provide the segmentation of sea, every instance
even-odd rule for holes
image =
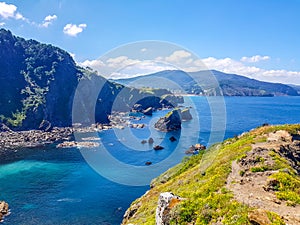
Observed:
[[[130,128],[105,130],[92,133],[76,134],[76,140],[90,140],[99,142],[99,147],[91,148],[57,148],[53,145],[38,149],[25,149],[17,150],[7,156],[0,156],[0,200],[4,200],[9,203],[11,214],[5,218],[3,225],[10,224],[50,224],[71,225],[93,224],[116,225],[121,223],[125,211],[134,200],[146,192],[152,179],[179,162],[186,156],[185,152],[192,144],[199,143],[208,146],[228,138],[233,137],[263,124],[273,124],[300,123],[300,97],[212,97],[186,96],[184,107],[189,107],[193,116],[193,120],[183,122],[181,131],[165,133],[154,129],[154,123],[162,116],[166,114],[169,110],[155,111],[153,116],[139,117],[129,121],[133,123],[143,123],[147,125],[143,128]],[[151,137],[155,140],[153,144],[146,143],[142,144],[141,140],[147,140]],[[160,145],[165,148],[158,151],[153,150],[153,145]],[[172,142],[168,139],[173,135],[177,140]]]

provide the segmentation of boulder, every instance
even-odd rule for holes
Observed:
[[[165,148],[159,145],[157,145],[152,148],[155,150],[161,150]]]
[[[186,109],[181,110],[181,119],[185,121],[192,120],[193,118],[190,112],[189,108],[184,108]]]
[[[248,218],[251,224],[258,225],[271,225],[271,223],[270,219],[269,219],[266,211],[262,209],[255,209],[257,210],[253,210],[248,213]]]
[[[0,223],[3,219],[3,217],[9,214],[9,207],[8,203],[4,202],[5,201],[0,201]]]
[[[154,124],[155,128],[161,131],[166,132],[170,131],[177,130],[181,129],[181,121],[180,110],[178,109],[174,109],[168,113],[163,117],[162,117]]]
[[[198,143],[196,144],[195,145],[195,149],[198,150],[205,150],[206,148],[206,146]]]
[[[165,192],[160,194],[158,202],[158,205],[156,209],[156,215],[155,217],[156,221],[156,225],[169,225],[170,223],[170,210],[176,206],[179,202],[183,200],[183,199],[178,196],[177,196],[170,192]]]
[[[190,148],[186,150],[185,153],[186,154],[194,154],[196,150],[195,146],[193,145],[189,147]]]
[[[177,140],[174,136],[172,136],[168,139],[172,142],[173,142]]]

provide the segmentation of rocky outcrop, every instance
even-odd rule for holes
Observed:
[[[9,207],[8,203],[4,202],[5,201],[0,201],[0,222],[2,222],[4,217],[8,215],[9,213]]]
[[[248,215],[249,220],[251,224],[256,225],[271,225],[271,222],[269,218],[268,219],[267,211],[265,210],[259,209],[255,209],[257,210],[250,211]]]
[[[158,205],[156,209],[156,213],[155,217],[156,221],[156,225],[169,225],[170,223],[170,216],[169,214],[172,208],[174,208],[179,202],[183,200],[183,199],[178,196],[177,196],[170,192],[165,192],[160,194],[158,202]]]
[[[197,144],[190,146],[189,149],[188,148],[185,152],[185,154],[197,154],[200,152],[198,151],[205,150],[206,148],[206,146],[198,143]]]
[[[181,122],[180,109],[174,109],[168,113],[163,117],[162,117],[154,124],[155,128],[161,131],[166,132],[174,130],[178,130],[181,129]]]
[[[189,108],[184,108],[186,109],[181,110],[181,119],[184,121],[192,120],[193,118],[190,112]]]

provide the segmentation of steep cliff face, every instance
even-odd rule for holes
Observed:
[[[22,38],[14,36],[10,31],[4,29],[0,29],[0,88],[1,92],[0,105],[0,121],[15,130],[34,129],[38,128],[43,120],[50,122],[52,126],[72,126],[72,106],[75,92],[79,82],[83,82],[81,93],[82,97],[82,108],[89,108],[96,100],[96,106],[92,108],[90,118],[95,118],[95,122],[104,123],[109,123],[108,116],[112,110],[119,110],[123,111],[128,110],[136,103],[142,104],[144,108],[152,107],[159,108],[165,105],[173,105],[171,101],[164,101],[165,96],[173,96],[171,99],[177,99],[168,90],[139,90],[132,88],[127,88],[122,85],[110,82],[104,78],[87,69],[78,67],[70,55],[65,51],[52,45],[42,44],[33,40],[26,40]],[[93,92],[98,99],[91,99]]]
[[[167,171],[152,181],[150,190],[144,195],[133,203],[127,211],[122,224],[146,225],[179,224],[261,224],[300,224],[300,173],[299,169],[300,145],[300,125],[284,125],[280,126],[264,126],[210,147],[206,152],[202,151],[199,155],[193,156]]]

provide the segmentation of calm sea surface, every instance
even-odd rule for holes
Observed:
[[[186,105],[190,106],[194,119],[184,123],[181,131],[166,134],[157,131],[152,128],[155,121],[168,111],[158,111],[151,117],[147,117],[139,121],[131,121],[135,123],[147,123],[146,128],[138,129],[110,130],[92,134],[77,135],[78,139],[92,136],[100,138],[100,147],[93,149],[56,149],[54,145],[41,149],[17,151],[13,156],[0,158],[0,199],[7,201],[10,205],[11,215],[5,218],[5,224],[120,224],[123,214],[132,201],[147,191],[150,180],[172,166],[180,162],[186,149],[192,144],[199,142],[203,144],[210,145],[216,140],[232,137],[265,123],[273,124],[300,123],[300,97],[273,97],[267,98],[257,97],[227,97],[223,106],[221,98],[190,97],[191,102],[187,101]],[[164,150],[154,151],[149,144],[140,144],[141,140],[149,138],[153,137],[155,143],[164,146]],[[177,142],[168,141],[170,136],[176,136]],[[152,162],[152,166],[144,166],[147,161]]]

